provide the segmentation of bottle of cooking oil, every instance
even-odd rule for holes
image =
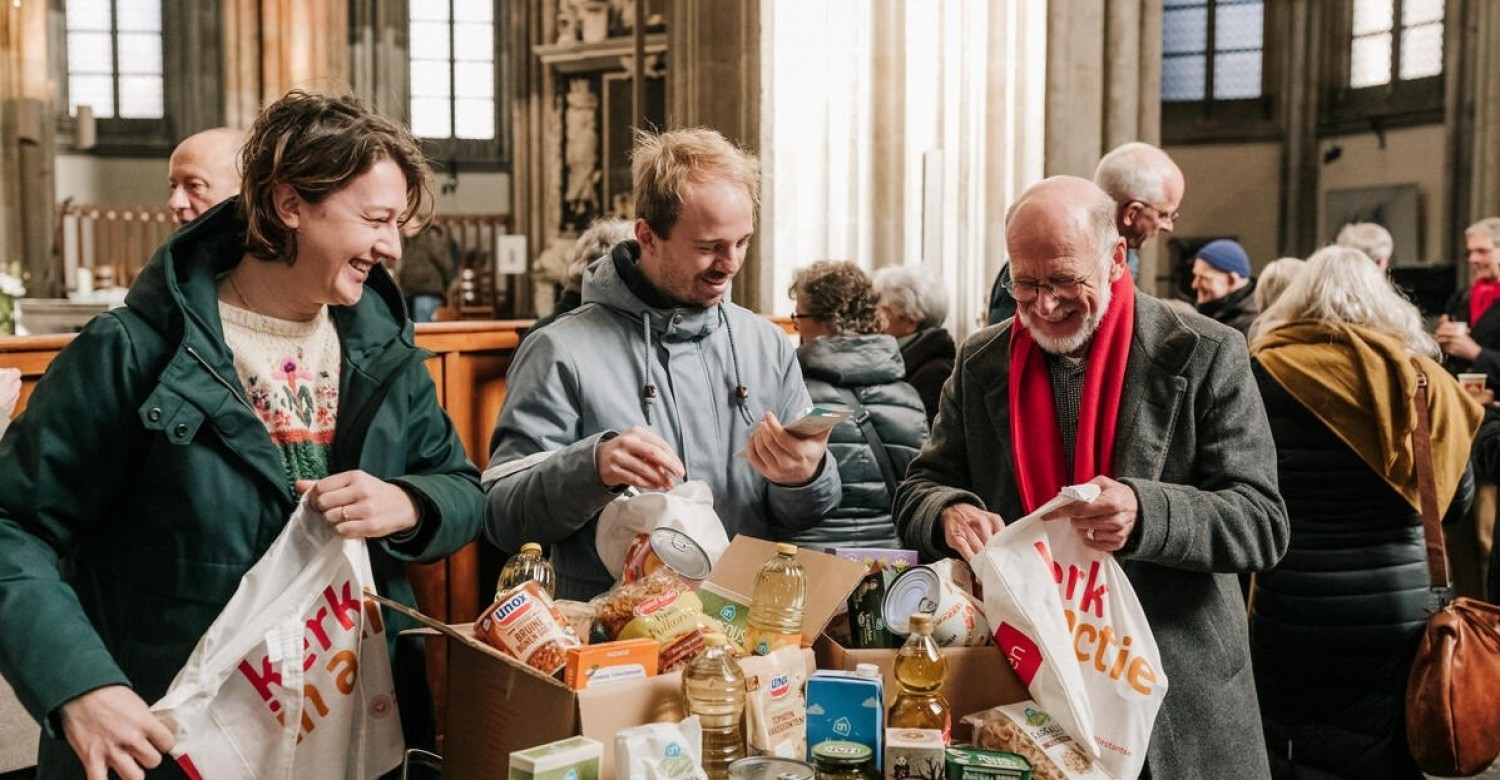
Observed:
[[[796,558],[797,546],[784,543],[777,545],[777,554],[764,564],[756,577],[747,619],[745,651],[757,655],[765,655],[783,646],[800,647],[807,587],[805,573]]]
[[[721,633],[711,633],[704,636],[705,649],[689,663],[682,675],[684,704],[688,714],[698,716],[702,727],[702,765],[710,780],[726,780],[729,776],[729,765],[746,755],[744,721],[746,702],[746,678],[737,661],[729,655],[726,636]]]
[[[508,559],[504,565],[498,579],[496,591],[496,598],[518,585],[529,580],[537,581],[550,597],[555,597],[556,579],[552,565],[543,557],[541,544],[533,542],[524,543],[520,552]]]
[[[932,636],[933,615],[925,613],[915,613],[910,618],[910,634],[894,660],[894,675],[901,689],[888,712],[887,728],[900,728],[941,729],[945,744],[951,740],[951,714],[949,705],[941,692],[946,674],[946,660]]]

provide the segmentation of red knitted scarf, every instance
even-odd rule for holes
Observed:
[[[1472,328],[1500,296],[1500,280],[1480,279],[1473,282],[1470,298],[1469,323]]]
[[[1057,494],[1063,486],[1085,482],[1099,475],[1112,476],[1116,425],[1133,329],[1135,292],[1129,274],[1123,274],[1112,284],[1110,305],[1092,339],[1080,405],[1072,475],[1067,474],[1061,433],[1054,408],[1052,386],[1043,352],[1017,316],[1012,326],[1009,386],[1012,456],[1023,509],[1027,514]]]

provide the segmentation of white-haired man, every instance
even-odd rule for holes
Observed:
[[[942,398],[930,440],[912,464],[894,502],[895,517],[904,541],[928,560],[974,556],[1005,523],[1030,513],[1068,484],[1090,482],[1102,488],[1098,500],[1053,511],[1044,521],[1068,523],[1086,545],[1116,556],[1134,587],[1157,641],[1169,686],[1152,735],[1144,778],[1263,778],[1269,771],[1250,663],[1245,615],[1235,573],[1271,568],[1286,550],[1290,528],[1277,484],[1275,449],[1243,338],[1226,326],[1198,317],[1181,317],[1156,297],[1137,293],[1126,272],[1126,245],[1114,223],[1115,203],[1090,181],[1074,177],[1052,177],[1027,190],[1010,210],[1005,228],[1018,314],[1009,324],[983,330],[965,342]]]
[[[1383,272],[1387,270],[1394,251],[1394,241],[1388,230],[1377,223],[1365,222],[1344,224],[1335,238],[1335,244],[1359,250],[1372,259]]]
[[[1094,183],[1116,202],[1116,225],[1128,248],[1127,263],[1133,280],[1139,277],[1138,250],[1148,241],[1162,232],[1172,233],[1185,192],[1185,178],[1176,163],[1160,148],[1144,142],[1129,142],[1116,147],[1101,158],[1094,175]]]

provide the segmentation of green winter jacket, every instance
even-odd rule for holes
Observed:
[[[0,670],[43,729],[40,780],[84,776],[55,719],[60,704],[110,683],[130,685],[148,704],[159,698],[239,583],[281,530],[297,501],[278,454],[248,402],[222,335],[215,279],[241,261],[243,226],[231,200],[178,231],[160,248],[130,291],[125,307],[97,317],[59,354],[0,443]],[[369,549],[378,586],[388,596],[415,603],[402,563],[440,559],[477,537],[484,507],[478,477],[436,395],[396,287],[383,266],[374,267],[358,305],[331,309],[344,352],[337,427],[329,473],[360,469],[404,487],[421,509],[418,533],[401,544],[372,539]],[[393,636],[410,622],[389,615],[388,631]]]

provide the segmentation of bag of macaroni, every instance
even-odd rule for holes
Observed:
[[[320,513],[302,503],[263,557],[243,578],[237,591],[200,641],[162,699],[152,707],[176,733],[173,757],[189,777],[216,780],[288,780],[295,778],[369,780],[400,764],[404,743],[396,702],[380,607],[364,593],[375,586],[365,539],[340,539]]]
[[[1042,522],[1040,517],[1070,502],[1091,501],[1099,495],[1097,485],[1072,485],[1028,516],[1005,526],[970,563],[983,586],[985,614],[995,633],[996,642],[1033,697],[1114,778],[1136,778],[1143,767],[1154,721],[1168,687],[1158,649],[1134,590],[1112,555],[1087,547],[1067,521]]]

